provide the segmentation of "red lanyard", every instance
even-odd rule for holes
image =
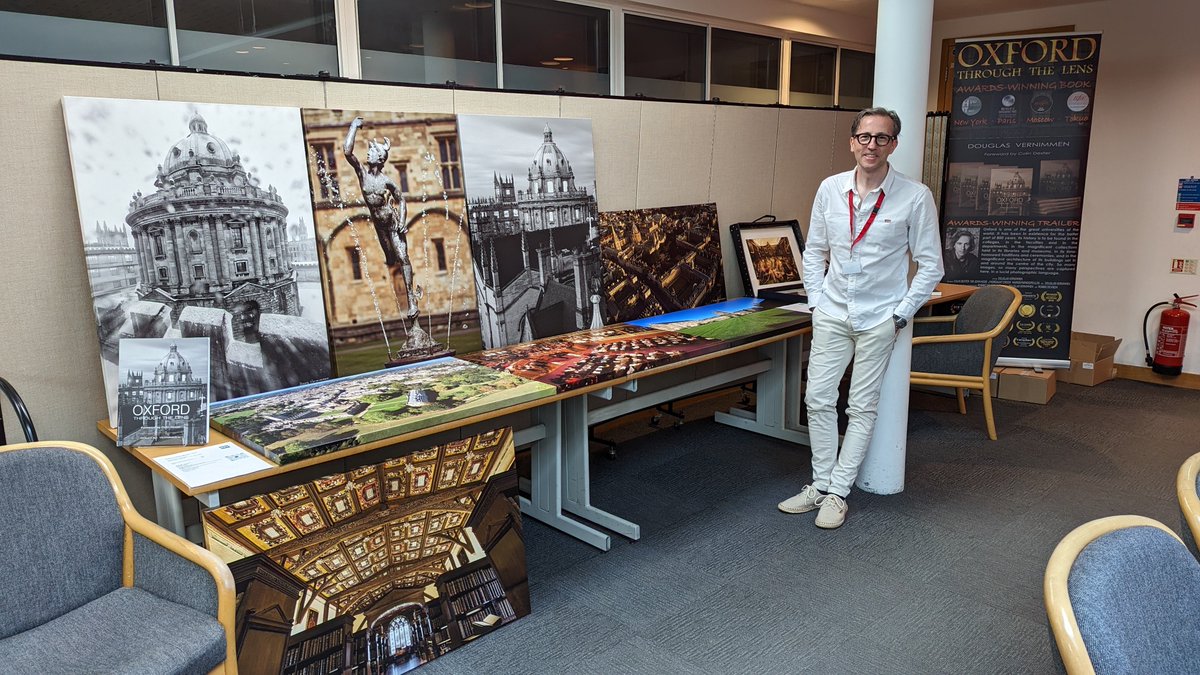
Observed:
[[[881,190],[878,198],[862,230],[855,237],[855,211],[853,197],[853,191],[848,191],[849,211],[849,219],[851,242],[851,249],[861,241],[871,226],[882,205],[885,195]]]

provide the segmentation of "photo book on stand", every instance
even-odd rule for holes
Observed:
[[[208,337],[198,338],[132,338],[120,340],[118,351],[119,368],[117,445],[125,447],[202,445],[208,442],[209,414],[210,346]]]

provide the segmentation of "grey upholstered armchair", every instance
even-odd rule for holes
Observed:
[[[1157,521],[1140,516],[1122,515],[1095,520],[1080,526],[1064,537],[1052,554],[1044,575],[1043,594],[1052,634],[1067,674],[1200,673],[1200,565],[1181,541],[1169,528]]]
[[[44,442],[0,447],[0,558],[7,566],[0,583],[0,670],[17,673],[237,673],[234,633],[234,582],[228,567],[213,554],[142,518],[133,508],[111,462],[96,449],[78,443]]]
[[[1018,290],[1010,286],[999,285],[980,288],[968,298],[957,315],[945,317],[921,317],[914,320],[910,382],[919,385],[949,387],[955,388],[960,414],[966,414],[964,389],[979,390],[982,396],[988,435],[991,440],[997,439],[991,399],[990,376],[1003,342],[998,347],[993,342],[998,338],[1005,339],[1022,296]]]

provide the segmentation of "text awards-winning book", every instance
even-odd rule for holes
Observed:
[[[183,446],[202,445],[208,442],[209,408],[210,347],[208,338],[147,338],[143,339],[121,339],[119,347],[119,375],[117,444],[126,447],[178,445]]]

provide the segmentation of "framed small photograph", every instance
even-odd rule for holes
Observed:
[[[729,228],[735,244],[736,256],[746,294],[752,297],[765,297],[803,292],[802,263],[803,237],[797,220],[779,221],[736,223]]]

